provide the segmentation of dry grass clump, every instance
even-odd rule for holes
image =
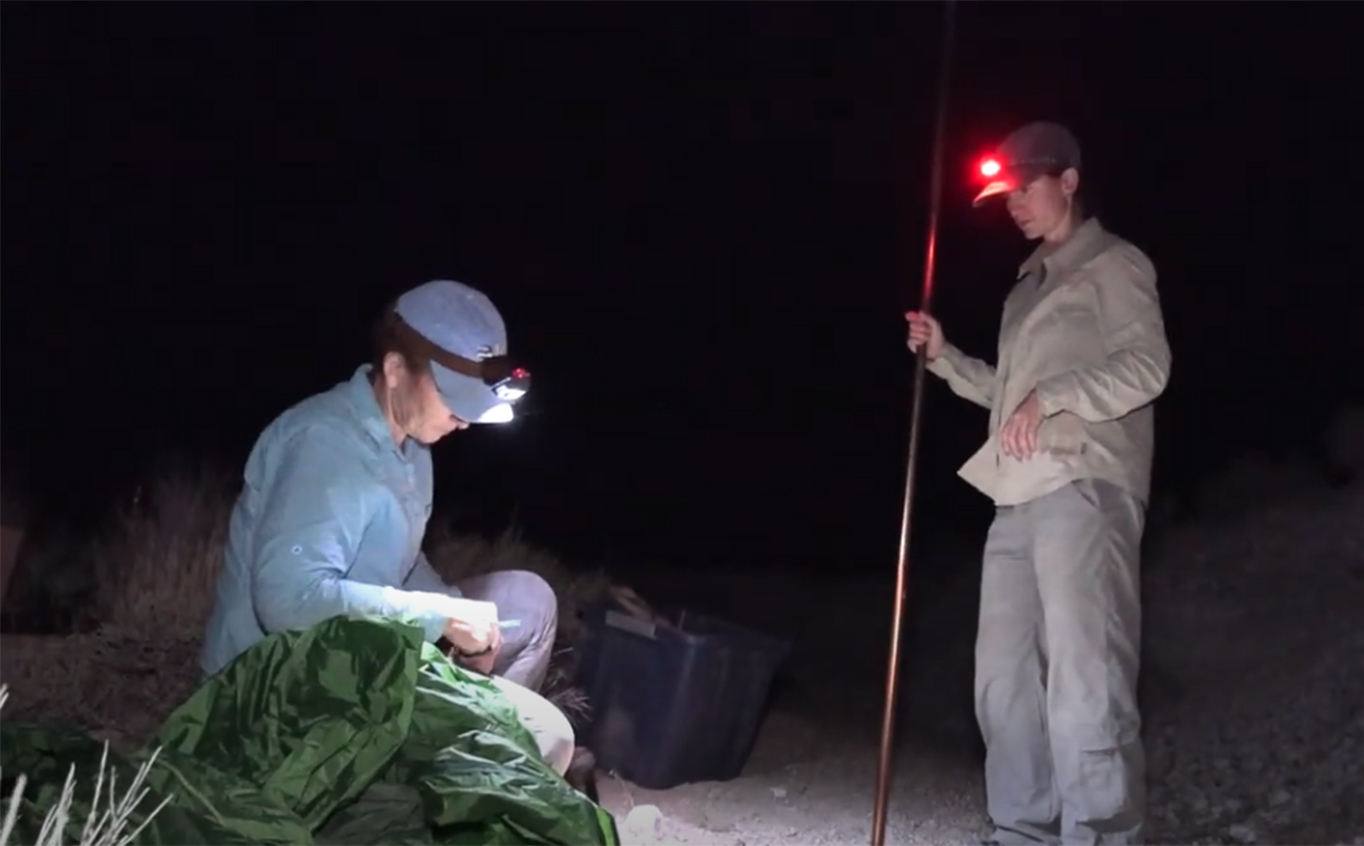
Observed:
[[[94,614],[102,627],[116,629],[127,635],[178,639],[199,637],[213,607],[215,583],[222,566],[230,516],[236,492],[226,476],[206,470],[158,475],[118,514],[113,531],[93,545],[90,552],[96,583]]]
[[[133,841],[140,832],[172,799],[168,796],[148,814],[137,828],[127,832],[130,816],[147,796],[145,781],[159,753],[159,748],[142,763],[125,793],[119,799],[113,772],[108,769],[109,745],[106,741],[90,804],[90,814],[86,819],[77,842],[81,846],[125,846]],[[74,765],[69,772],[57,802],[46,815],[35,846],[62,846],[66,841],[66,832],[72,822],[72,806],[75,798],[76,774]],[[0,846],[8,846],[20,815],[27,782],[26,776],[21,773],[16,779],[13,791],[6,801],[3,821],[0,825]],[[8,700],[8,688],[0,684],[0,710]]]
[[[83,728],[126,751],[150,739],[169,713],[194,691],[200,682],[198,659],[204,627],[212,607],[215,581],[221,568],[234,492],[223,476],[203,469],[170,471],[157,476],[115,514],[110,529],[79,550],[97,585],[88,614],[95,624],[93,632],[62,637],[6,637],[0,671],[15,692],[13,710],[18,719]]]

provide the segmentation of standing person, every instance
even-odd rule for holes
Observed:
[[[515,704],[550,766],[564,775],[574,752],[573,731],[565,716],[537,693],[545,678],[557,628],[557,597],[543,578],[526,571],[495,572],[446,586],[420,550],[433,500],[432,443],[471,424],[510,422],[514,404],[529,386],[529,374],[509,364],[504,320],[487,296],[457,281],[432,281],[402,294],[379,321],[373,362],[360,366],[351,378],[286,410],[261,433],[246,464],[243,489],[232,514],[226,554],[201,660],[204,673],[214,674],[270,632],[303,628],[341,614],[408,615],[422,622],[428,641],[448,640],[460,664],[491,676]]]
[[[997,510],[985,544],[975,661],[975,711],[987,750],[985,768],[988,810],[995,828],[994,843],[1140,844],[1145,820],[1145,763],[1136,693],[1141,635],[1139,551],[1150,487],[1154,435],[1153,402],[1165,389],[1171,365],[1153,264],[1138,248],[1106,230],[1081,202],[1080,147],[1068,129],[1052,123],[1032,123],[1010,134],[996,153],[998,172],[974,202],[1004,194],[1008,211],[1026,239],[1041,242],[1019,270],[1018,280],[1004,304],[996,367],[968,356],[946,341],[939,321],[924,313],[909,312],[909,349],[927,356],[927,370],[944,379],[956,394],[991,411],[987,441],[958,473],[994,501]]]

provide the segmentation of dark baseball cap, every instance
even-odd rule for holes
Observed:
[[[1006,193],[1027,185],[1041,175],[1058,173],[1068,168],[1081,169],[1080,146],[1074,135],[1065,127],[1056,123],[1041,121],[1028,124],[1012,132],[984,163],[998,166],[987,171],[982,167],[982,173],[991,180],[974,199],[973,206],[979,206],[989,197]]]

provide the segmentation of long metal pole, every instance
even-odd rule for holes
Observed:
[[[894,601],[890,650],[886,681],[884,711],[881,732],[871,846],[884,846],[894,741],[904,608],[907,594],[914,486],[921,426],[926,360],[926,349],[921,348],[917,356],[913,386],[906,474]],[[946,0],[942,51],[939,77],[929,204],[930,212],[920,310],[929,314],[935,278],[937,245],[942,190],[948,79],[953,37],[955,0]]]

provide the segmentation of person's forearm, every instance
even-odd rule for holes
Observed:
[[[463,621],[485,620],[497,622],[497,606],[491,602],[465,598],[458,587],[446,583],[430,564],[424,553],[419,553],[414,566],[404,581],[403,590],[408,591],[443,594],[451,598],[449,602],[440,603],[445,610],[447,617]]]
[[[953,392],[967,400],[988,409],[992,404],[995,391],[996,369],[981,360],[968,356],[949,343],[944,343],[941,354],[927,365],[927,370],[944,379]]]
[[[262,626],[268,632],[306,628],[329,618],[341,615],[368,615],[392,618],[409,618],[420,624],[429,642],[435,642],[445,629],[448,618],[465,609],[455,603],[467,602],[440,593],[400,590],[341,579],[329,574],[318,574],[306,581],[293,585],[271,584],[269,580],[259,580],[254,603]]]

